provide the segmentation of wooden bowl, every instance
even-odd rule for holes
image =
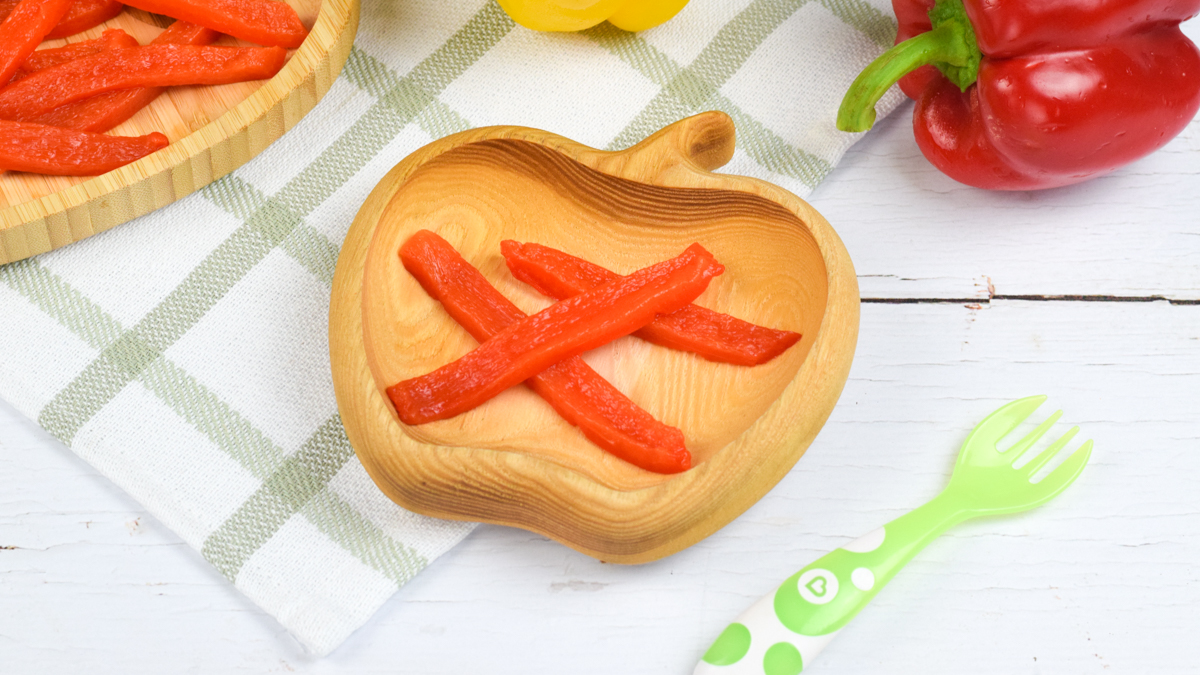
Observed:
[[[543,131],[517,127],[484,128],[452,135],[417,150],[388,173],[366,200],[348,234],[337,265],[331,305],[330,348],[337,402],[350,440],[364,466],[384,493],[407,509],[434,516],[511,525],[539,532],[604,561],[638,564],[671,554],[709,535],[753,504],[793,466],[827,419],[847,379],[857,335],[858,295],[855,273],[843,245],[824,218],[798,197],[764,181],[709,173],[733,156],[734,127],[724,113],[710,112],[674,123],[626,151],[602,152]],[[510,276],[498,249],[502,238],[547,244],[624,273],[680,253],[690,242],[701,242],[728,268],[696,302],[758,324],[802,332],[803,340],[772,362],[752,368],[716,363],[626,337],[585,356],[589,364],[655,417],[684,431],[695,467],[677,475],[661,475],[641,470],[598,449],[525,387],[514,388],[467,414],[417,427],[401,424],[384,393],[391,384],[435,369],[472,349],[476,344],[399,264],[398,248],[418,228],[437,231],[522,309],[531,313],[551,303]]]
[[[171,145],[136,162],[98,177],[69,178],[10,172],[0,175],[0,265],[57,248],[106,230],[178,200],[229,173],[251,159],[298,122],[330,88],[349,55],[358,26],[359,0],[288,0],[312,32],[279,73],[267,82],[250,82],[211,87],[174,87],[111,133],[118,135],[139,135],[158,130],[169,137]],[[150,15],[127,7],[122,14],[101,26],[71,38],[72,42],[99,35],[106,28],[122,28],[145,44],[161,31]],[[247,44],[225,37],[217,44]],[[67,40],[56,40],[46,46],[65,44]]]

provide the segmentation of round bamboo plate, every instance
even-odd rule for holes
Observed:
[[[330,88],[349,55],[358,26],[359,0],[288,0],[312,32],[277,75],[267,82],[251,82],[211,87],[174,87],[111,133],[118,135],[139,135],[158,130],[169,137],[170,146],[122,168],[97,177],[76,178],[54,177],[10,172],[0,175],[0,265],[42,253],[91,236],[171,203],[203,187],[246,163],[298,122]],[[69,41],[98,36],[105,28],[120,27],[145,44],[163,29],[154,16],[128,7],[118,17]],[[225,37],[217,44],[247,44]],[[67,40],[50,41],[47,46],[65,44]]]
[[[713,111],[677,122],[627,150],[602,152],[543,131],[517,127],[484,128],[452,135],[417,150],[388,173],[366,200],[348,234],[337,265],[330,317],[331,363],[339,408],[350,440],[365,468],[385,494],[408,509],[434,516],[511,525],[539,532],[601,560],[635,564],[667,556],[711,534],[753,504],[794,465],[827,419],[847,379],[857,336],[859,303],[855,273],[844,246],[824,218],[798,197],[761,180],[709,173],[733,156],[734,127],[725,114]],[[514,388],[474,410],[451,419],[413,427],[401,424],[384,392],[392,383],[433,370],[469,351],[476,344],[400,265],[398,249],[419,228],[438,232],[523,310],[533,313],[551,303],[509,276],[498,247],[503,238],[547,244],[624,273],[680,253],[690,242],[702,243],[727,267],[696,303],[763,325],[802,332],[803,340],[772,362],[752,368],[714,363],[627,337],[584,356],[591,366],[655,417],[684,431],[694,468],[671,476],[641,470],[598,449],[525,387]]]

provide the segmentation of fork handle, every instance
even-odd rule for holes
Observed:
[[[827,554],[787,579],[773,593],[763,597],[726,628],[704,655],[693,675],[795,675],[811,662],[841,628],[861,610],[900,569],[931,541],[947,529],[968,516],[943,495],[892,521],[886,525]]]

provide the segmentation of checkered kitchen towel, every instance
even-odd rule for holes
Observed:
[[[382,497],[356,460],[338,418],[329,372],[326,312],[339,245],[362,200],[387,170],[415,149],[444,135],[481,125],[514,124],[547,129],[598,148],[623,148],[681,117],[709,109],[725,110],[738,125],[737,153],[726,171],[764,178],[804,196],[825,177],[855,137],[835,131],[834,116],[841,94],[857,72],[894,39],[895,23],[886,0],[694,0],[668,24],[634,36],[605,24],[580,34],[539,34],[515,25],[492,0],[362,0],[361,30],[344,71],[322,102],[289,133],[252,162],[193,196],[94,238],[0,270],[0,395],[128,491],[313,651],[323,655],[337,646],[412,576],[463,538],[472,527],[408,514]],[[894,91],[880,106],[884,113],[899,102]]]

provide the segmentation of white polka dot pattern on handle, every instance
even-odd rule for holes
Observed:
[[[692,675],[764,675],[764,656],[770,647],[780,642],[792,644],[800,652],[803,664],[812,663],[839,631],[834,631],[824,636],[809,636],[795,633],[782,624],[776,613],[774,603],[775,593],[773,592],[758,601],[734,620],[748,628],[751,635],[751,644],[747,653],[734,664],[719,666],[700,660]]]
[[[871,590],[875,584],[875,577],[872,571],[864,567],[854,569],[851,575],[851,581],[854,586],[861,591],[865,592]]]

